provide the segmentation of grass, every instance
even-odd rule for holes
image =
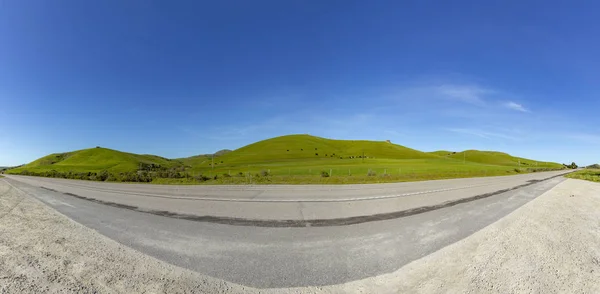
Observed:
[[[586,181],[600,182],[600,169],[585,169],[566,175],[566,177],[575,179],[588,180]]]
[[[155,164],[167,167],[182,166],[181,162],[168,159],[153,155],[141,155],[104,148],[91,148],[71,152],[51,154],[36,160],[19,168],[8,170],[7,173],[18,173],[25,170],[36,172],[41,172],[55,170],[61,172],[100,172],[104,170],[115,173],[136,171],[141,163],[151,164]]]
[[[354,178],[365,175],[371,170],[378,175],[387,175],[404,179],[406,174],[426,175],[431,179],[468,176],[473,173],[485,175],[513,174],[527,171],[526,167],[533,168],[561,169],[562,165],[555,163],[539,163],[535,165],[533,160],[514,157],[504,153],[476,151],[468,151],[464,162],[462,152],[454,154],[448,151],[439,151],[427,153],[387,142],[365,141],[333,140],[306,135],[290,135],[265,140],[241,148],[213,159],[209,157],[182,159],[185,164],[193,167],[188,171],[195,174],[205,174],[210,176],[226,174],[234,176],[241,173],[247,176],[266,171],[273,176],[302,178],[306,176],[319,177],[323,171],[330,173],[331,178],[338,176]],[[317,182],[334,181],[333,179],[321,180]],[[304,180],[289,180],[295,182]]]
[[[439,156],[444,157],[451,155],[453,152],[451,151],[441,150],[437,151],[429,152],[427,153],[435,155]]]
[[[514,157],[506,153],[474,150],[462,152],[439,151],[427,153],[385,141],[343,140],[334,140],[306,135],[288,135],[260,141],[229,152],[222,152],[215,156],[203,155],[171,160],[153,155],[140,155],[103,148],[95,148],[49,155],[19,168],[6,171],[10,173],[18,173],[24,170],[38,172],[55,170],[61,172],[98,172],[106,170],[112,173],[127,172],[136,172],[140,163],[152,163],[168,168],[180,167],[190,178],[154,178],[151,183],[170,184],[198,184],[195,178],[201,175],[211,178],[206,184],[331,184],[395,182],[468,177],[507,175],[533,171],[537,169],[561,169],[562,165],[556,163],[538,162],[529,159]]]

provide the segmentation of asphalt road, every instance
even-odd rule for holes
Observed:
[[[397,217],[393,213],[413,210],[426,206],[433,206],[511,189],[562,174],[568,171],[555,171],[511,176],[474,178],[383,184],[349,185],[275,185],[247,186],[243,185],[223,186],[123,184],[7,175],[8,178],[31,185],[100,201],[128,206],[141,211],[147,211],[160,214],[175,214],[185,216],[210,216],[202,220],[228,223],[231,218],[245,220],[270,220],[275,222],[263,224],[267,226],[278,226],[283,221],[301,221],[295,225],[328,225],[327,222],[315,222],[319,220],[345,219],[376,215],[388,215],[382,219]],[[356,219],[348,223],[363,222]]]
[[[41,188],[10,177],[3,180],[52,207],[76,221],[128,246],[167,262],[214,277],[241,284],[261,288],[328,285],[342,283],[391,272],[410,262],[464,238],[499,219],[563,181],[561,176],[477,200],[401,218],[343,226],[288,228],[236,226],[171,218],[101,204]]]

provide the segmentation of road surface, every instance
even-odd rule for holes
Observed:
[[[68,194],[74,197],[89,198],[105,203],[110,203],[136,210],[188,219],[229,224],[239,224],[269,226],[321,226],[354,224],[369,221],[395,218],[416,212],[421,212],[423,208],[437,208],[441,206],[505,191],[563,174],[569,171],[555,171],[511,176],[474,178],[383,184],[349,185],[273,185],[251,186],[238,185],[232,186],[191,186],[108,183],[48,178],[6,175],[8,178],[31,185]]]
[[[306,227],[268,227],[240,226],[194,221],[161,216],[97,203],[39,187],[12,177],[1,179],[14,187],[43,202],[76,221],[139,251],[170,263],[217,278],[249,286],[263,288],[332,285],[392,272],[414,260],[418,259],[466,237],[499,219],[563,181],[562,176],[535,183],[535,176],[547,177],[551,174],[542,175],[524,175],[519,179],[508,177],[502,178],[514,185],[524,182],[532,184],[477,200],[404,217],[342,226]],[[280,187],[240,187],[239,189],[260,189],[275,191]],[[219,187],[187,187],[185,189],[216,189]],[[504,189],[500,182],[488,186]],[[479,183],[492,179],[469,179]],[[421,185],[438,185],[422,181]],[[144,186],[144,189],[154,189],[154,186]],[[376,188],[388,189],[384,184]],[[280,191],[283,200],[287,194]]]

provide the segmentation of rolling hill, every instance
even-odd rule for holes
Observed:
[[[508,154],[499,152],[471,150],[460,152],[443,151],[423,152],[386,141],[346,140],[336,140],[307,135],[287,135],[259,141],[232,151],[228,150],[219,151],[215,155],[207,154],[175,159],[169,159],[153,155],[141,155],[103,148],[94,148],[48,155],[18,168],[6,172],[16,174],[25,172],[62,177],[53,171],[60,173],[99,173],[105,171],[117,175],[122,172],[122,177],[107,177],[111,179],[126,181],[153,181],[164,178],[192,181],[200,177],[203,181],[219,177],[279,176],[284,178],[281,182],[289,182],[286,178],[293,179],[293,183],[309,183],[325,181],[319,177],[342,176],[370,176],[362,182],[375,181],[389,181],[446,178],[511,174],[546,168],[562,168],[562,164],[541,162],[512,156]],[[386,177],[371,177],[379,174]]]
[[[243,147],[221,156],[219,160],[225,160],[234,163],[259,163],[285,161],[299,161],[319,159],[334,159],[363,158],[376,158],[399,159],[417,159],[436,158],[433,155],[399,145],[383,141],[347,140],[336,140],[307,135],[288,135],[273,138],[257,142]]]
[[[141,155],[104,148],[92,148],[69,152],[51,154],[15,169],[9,170],[8,173],[19,173],[23,171],[37,172],[41,172],[54,170],[60,172],[99,172],[105,170],[109,172],[116,173],[137,171],[142,164],[158,166],[166,168],[170,168],[183,165],[180,162],[153,155]]]
[[[447,157],[459,160],[464,160],[477,163],[489,165],[513,166],[530,167],[561,168],[562,164],[557,163],[536,161],[531,159],[516,157],[506,153],[491,151],[467,150],[466,151],[458,152],[448,155]]]

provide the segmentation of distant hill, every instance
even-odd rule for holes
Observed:
[[[444,150],[438,150],[440,151],[427,152],[430,154],[436,155],[438,156],[445,157],[457,152],[448,151]]]
[[[215,158],[226,154],[232,152],[232,150],[227,149],[223,149],[218,151],[213,154],[202,154],[189,157],[185,158],[181,158],[175,159],[183,163],[187,166],[192,166],[203,163],[204,162],[208,160],[212,160],[214,155]]]
[[[104,148],[92,148],[69,152],[52,154],[38,159],[30,163],[8,171],[10,173],[18,173],[24,170],[37,172],[55,170],[61,172],[70,172],[68,171],[79,172],[83,171],[90,172],[99,172],[105,170],[113,173],[128,172],[139,170],[141,164],[157,166],[168,168],[182,166],[181,162],[153,155],[141,155]]]
[[[501,152],[492,151],[468,150],[465,151],[453,153],[447,156],[449,158],[490,165],[512,166],[531,167],[537,167],[560,168],[563,166],[558,163],[537,161],[530,159],[515,157],[509,154]]]

